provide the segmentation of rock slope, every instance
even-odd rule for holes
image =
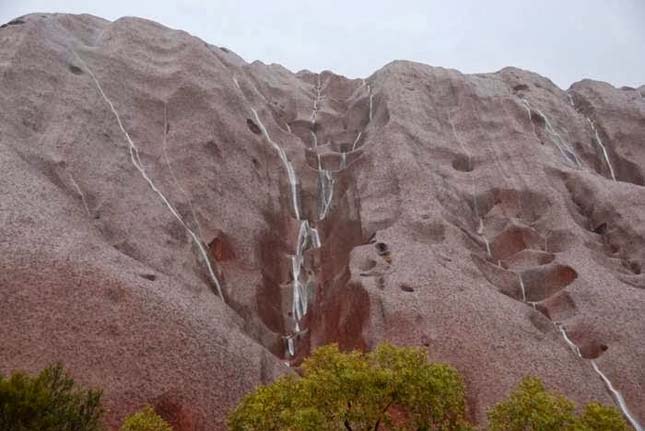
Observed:
[[[112,22],[87,15],[31,14],[0,27],[0,325],[0,372],[22,369],[33,371],[60,359],[82,383],[104,387],[111,427],[144,402],[151,403],[180,430],[225,429],[225,414],[247,391],[298,364],[315,346],[335,341],[345,348],[369,348],[383,340],[426,347],[430,358],[455,364],[467,379],[470,415],[477,421],[526,374],[536,375],[577,401],[622,402],[636,427],[645,421],[645,209],[645,87],[620,89],[587,79],[564,91],[537,74],[510,67],[491,74],[464,75],[457,71],[403,61],[392,62],[364,80],[302,71],[295,74],[278,65],[247,63],[230,51],[143,19],[125,18]]]

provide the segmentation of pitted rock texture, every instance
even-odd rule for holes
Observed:
[[[546,78],[515,68],[475,75],[403,61],[392,62],[362,81],[330,73],[291,72],[278,65],[248,64],[232,52],[143,19],[125,18],[112,22],[87,15],[32,14],[0,28],[0,325],[0,372],[34,371],[60,359],[82,383],[104,387],[110,427],[143,403],[151,403],[181,430],[225,429],[225,415],[244,393],[297,365],[315,346],[335,341],[345,348],[367,349],[384,340],[426,347],[430,359],[454,363],[466,377],[470,415],[477,421],[526,374],[536,375],[578,402],[614,402],[589,360],[593,359],[621,393],[638,421],[645,422],[645,194],[645,89],[618,88],[585,79],[564,92]],[[300,225],[292,208],[295,195],[301,215],[319,232],[321,245],[305,249],[302,270],[308,281],[309,308],[291,358],[284,338],[292,335],[292,262]],[[267,140],[262,128],[292,163],[297,181],[292,188],[279,153]],[[554,323],[561,324],[584,358],[577,358]]]

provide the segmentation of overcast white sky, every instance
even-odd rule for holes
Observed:
[[[316,71],[327,69],[352,77],[365,77],[391,60],[404,59],[458,69],[464,72],[491,72],[510,65],[532,70],[548,77],[563,88],[585,77],[606,81],[618,86],[639,86],[645,84],[645,0],[399,0],[395,1],[279,0],[236,1],[232,0],[93,0],[0,0],[0,21],[4,22],[21,15],[33,12],[89,13],[113,20],[122,16],[137,16],[152,19],[171,27],[185,30],[215,45],[228,47],[249,61],[258,59],[266,63],[279,63],[294,71],[305,69]]]

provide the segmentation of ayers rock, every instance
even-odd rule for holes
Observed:
[[[586,79],[564,91],[537,74],[513,68],[476,75],[399,60],[360,80],[329,73],[291,72],[279,65],[249,64],[230,51],[143,19],[125,18],[112,22],[87,15],[31,14],[0,27],[0,372],[33,371],[60,360],[82,384],[103,387],[110,427],[144,403],[151,403],[180,430],[224,430],[226,413],[250,389],[294,368],[314,347],[333,341],[348,349],[368,349],[383,340],[425,347],[431,360],[452,362],[465,376],[471,418],[483,423],[486,409],[506,395],[525,374],[536,375],[577,402],[616,403],[607,382],[621,394],[635,421],[645,423],[645,87],[621,89]]]

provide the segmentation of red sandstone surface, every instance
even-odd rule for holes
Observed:
[[[112,22],[87,15],[32,14],[0,27],[0,372],[35,371],[59,359],[81,383],[104,388],[109,424],[115,428],[124,415],[149,402],[181,430],[223,430],[227,411],[249,390],[286,372],[316,346],[335,341],[345,348],[370,348],[382,340],[425,347],[431,360],[452,362],[466,376],[470,415],[477,421],[525,375],[534,374],[578,402],[615,402],[593,363],[621,393],[636,421],[645,422],[645,117],[645,89],[618,88],[585,79],[564,92],[545,77],[515,68],[475,75],[404,61],[392,62],[362,81],[331,73],[291,72],[278,65],[248,64],[232,52],[143,19],[125,18]],[[303,316],[294,316],[293,274],[307,300]],[[304,220],[310,228],[297,265],[292,264]],[[290,184],[286,160],[297,180]]]

